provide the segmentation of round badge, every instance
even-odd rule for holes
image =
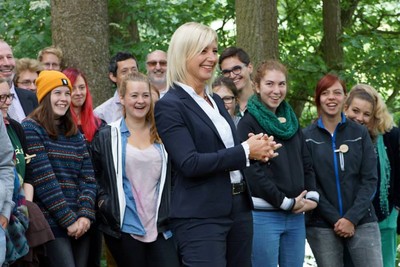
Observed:
[[[286,118],[282,117],[278,117],[279,122],[282,123],[286,123],[287,119],[286,121]]]
[[[349,149],[348,145],[344,144],[342,144],[341,146],[340,144],[339,151],[342,153],[347,153]]]

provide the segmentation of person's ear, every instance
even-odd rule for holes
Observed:
[[[111,71],[109,74],[109,78],[112,82],[117,83],[117,77],[115,76],[114,75]]]

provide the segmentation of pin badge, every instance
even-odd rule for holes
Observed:
[[[282,123],[286,123],[287,119],[286,121],[286,118],[282,117],[278,117],[279,122]]]
[[[339,152],[343,153],[347,153],[349,150],[349,149],[348,145],[344,144],[342,144],[341,146],[340,144],[339,151]]]

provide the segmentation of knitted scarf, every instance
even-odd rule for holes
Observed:
[[[299,125],[297,118],[294,112],[290,106],[286,101],[282,101],[278,107],[275,114],[271,111],[262,103],[257,95],[253,95],[248,99],[247,109],[250,114],[254,116],[257,121],[266,132],[271,135],[282,140],[288,140],[298,131]],[[283,118],[287,121],[282,122],[277,118]]]
[[[390,186],[390,171],[391,173],[390,163],[387,154],[383,139],[383,137],[381,134],[377,136],[376,147],[378,155],[380,171],[380,190],[379,194],[380,206],[383,214],[387,215],[388,216],[389,215],[388,190]]]

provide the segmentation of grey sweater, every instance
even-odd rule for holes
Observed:
[[[13,157],[14,151],[10,140],[8,136],[6,128],[1,115],[0,117],[0,148],[1,146],[0,153],[0,215],[4,216],[9,220],[12,209],[14,205],[12,198],[14,186],[14,168]]]

